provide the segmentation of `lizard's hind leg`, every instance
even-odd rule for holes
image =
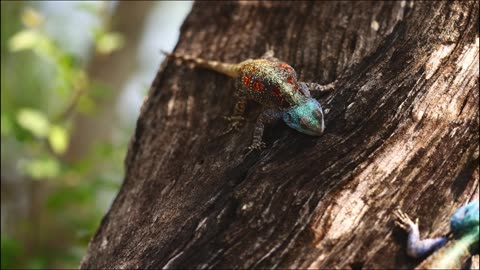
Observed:
[[[281,60],[275,58],[274,47],[268,44],[267,43],[265,53],[260,57],[263,59],[264,59],[276,62]]]

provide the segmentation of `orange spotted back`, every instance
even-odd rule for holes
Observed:
[[[305,98],[305,95],[300,91],[300,87],[298,83],[295,70],[289,65],[274,58],[276,60],[266,59],[250,59],[239,64],[239,75],[236,79],[237,87],[243,95],[264,105],[271,106],[276,106],[286,108],[296,104]]]

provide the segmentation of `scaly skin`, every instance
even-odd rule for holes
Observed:
[[[295,70],[289,65],[273,57],[273,51],[269,50],[259,59],[249,59],[237,64],[233,64],[207,60],[187,55],[164,53],[169,57],[191,62],[200,67],[206,68],[228,76],[235,79],[236,95],[239,100],[235,106],[233,117],[226,118],[231,121],[231,127],[225,133],[242,126],[244,120],[243,116],[246,100],[251,99],[269,108],[259,116],[255,127],[252,144],[249,148],[250,150],[261,149],[265,147],[262,137],[265,126],[281,119],[290,127],[305,134],[313,136],[320,136],[325,129],[324,118],[322,108],[318,101],[310,95],[310,91],[319,92],[331,91],[334,87],[334,83],[324,86],[314,83],[308,83],[298,82]]]
[[[420,240],[418,226],[418,218],[415,223],[404,213],[399,210],[395,213],[397,219],[396,224],[408,232],[407,255],[417,258],[435,252],[415,268],[418,269],[459,269],[465,266],[469,267],[472,255],[479,254],[479,214],[479,201],[474,201],[460,208],[452,215],[450,222],[451,232],[452,238],[444,237],[430,239]]]

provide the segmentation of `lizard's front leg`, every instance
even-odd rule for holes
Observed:
[[[252,143],[250,147],[248,147],[249,151],[247,154],[248,155],[251,151],[256,150],[260,150],[264,148],[265,144],[262,139],[264,130],[265,129],[265,125],[271,125],[281,120],[282,118],[283,112],[278,110],[272,109],[268,109],[270,110],[266,110],[258,117],[254,130],[253,139]]]
[[[315,98],[317,98],[321,96],[321,95],[331,91],[335,89],[337,80],[331,83],[326,85],[321,85],[316,83],[310,82],[309,83],[305,82],[301,82],[299,83],[301,87],[305,89],[305,87],[309,91],[311,96]]]
[[[449,238],[444,237],[428,239],[420,240],[420,236],[418,226],[418,217],[415,223],[403,211],[397,210],[394,214],[396,218],[395,224],[405,230],[408,234],[407,254],[412,257],[417,258],[422,257],[433,252],[434,251],[445,245]]]

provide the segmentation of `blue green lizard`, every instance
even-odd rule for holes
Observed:
[[[290,65],[274,57],[273,50],[268,50],[260,59],[250,59],[234,64],[207,60],[187,55],[162,52],[169,57],[194,63],[196,65],[234,78],[236,87],[236,94],[238,101],[235,106],[233,116],[227,118],[231,123],[231,127],[226,133],[243,125],[243,115],[247,99],[253,100],[269,108],[258,117],[253,136],[253,141],[249,150],[261,149],[265,147],[262,137],[265,125],[270,124],[278,120],[282,120],[290,127],[302,133],[313,136],[320,136],[324,131],[325,127],[323,110],[320,104],[311,94],[329,91],[334,88],[334,83],[324,86],[314,83],[306,83],[297,81],[296,72]]]

